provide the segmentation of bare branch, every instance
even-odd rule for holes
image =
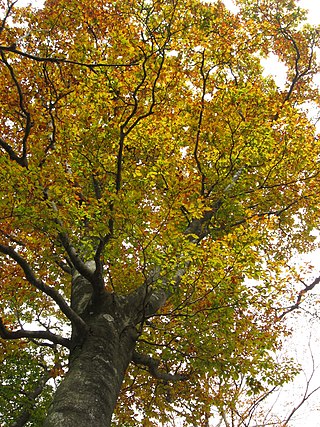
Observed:
[[[188,376],[184,374],[173,374],[161,371],[159,368],[160,361],[155,359],[150,356],[139,353],[134,351],[132,359],[133,363],[140,365],[143,365],[147,367],[150,373],[154,378],[165,381],[173,381],[171,382],[180,381],[184,381],[188,379]]]
[[[1,23],[0,28],[0,35],[3,30],[4,30],[6,22],[14,6],[17,2],[19,0],[14,0],[10,5],[8,2],[8,7],[4,17]]]
[[[300,282],[304,285],[304,289],[303,289],[298,293],[297,297],[296,302],[286,309],[278,318],[281,319],[289,313],[299,308],[303,300],[303,298],[307,292],[311,291],[316,285],[320,283],[320,276],[316,278],[315,278],[311,284],[307,286],[301,279]]]
[[[316,372],[316,368],[313,353],[311,348],[310,341],[311,336],[310,335],[309,342],[309,348],[311,356],[311,362],[312,370],[308,378],[306,378],[306,383],[305,390],[302,397],[300,401],[292,410],[283,423],[283,427],[287,426],[289,422],[293,416],[306,402],[312,395],[320,390],[320,386],[315,387],[315,388],[310,391],[310,388],[311,382]]]
[[[55,261],[58,266],[66,273],[70,275],[72,275],[72,270],[70,266],[66,263],[58,259]]]
[[[16,161],[19,165],[23,167],[27,167],[27,164],[24,158],[19,156],[18,156],[10,145],[7,143],[0,137],[0,147],[1,147],[6,151],[10,158],[12,160]]]
[[[200,72],[202,79],[202,93],[200,110],[197,128],[196,140],[194,150],[194,156],[198,170],[201,176],[201,194],[204,195],[205,191],[205,183],[206,177],[202,169],[199,157],[199,147],[203,117],[204,112],[205,100],[207,82],[209,73],[204,73],[205,57],[205,50],[203,50],[202,55],[202,59],[201,63]]]
[[[77,271],[91,283],[93,283],[95,278],[94,273],[81,259],[73,245],[72,245],[66,232],[60,232],[59,234],[59,238],[71,261]],[[58,225],[63,226],[63,224],[57,219],[56,221]]]
[[[14,331],[11,331],[6,328],[1,318],[0,319],[0,336],[5,339],[11,340],[24,338],[31,339],[45,339],[50,341],[55,344],[58,344],[70,349],[71,348],[71,344],[70,340],[55,334],[49,331],[33,331],[22,329]]]
[[[59,307],[66,317],[70,319],[77,328],[85,334],[87,330],[87,326],[83,320],[75,313],[56,289],[47,285],[41,280],[37,278],[34,272],[28,262],[19,254],[11,247],[0,244],[0,252],[3,254],[8,256],[15,261],[21,267],[24,272],[26,278],[30,284],[50,297],[56,302]]]
[[[42,57],[34,55],[18,50],[14,44],[10,46],[0,45],[0,51],[12,52],[20,56],[28,58],[38,62],[45,62],[50,63],[61,64],[61,63],[74,65],[86,67],[92,69],[102,67],[109,67],[113,68],[122,67],[129,67],[133,66],[138,65],[138,62],[132,62],[125,64],[93,63],[85,63],[64,58],[54,57]]]
[[[301,70],[300,59],[301,61],[301,55],[299,47],[295,39],[292,35],[288,30],[281,28],[281,32],[286,39],[291,42],[295,52],[294,76],[292,80],[291,84],[284,99],[284,103],[289,100],[297,84],[302,78],[311,73],[312,63],[313,58],[314,60],[314,45],[311,45],[311,50],[309,58],[308,63],[304,70]]]

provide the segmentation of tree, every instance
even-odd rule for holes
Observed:
[[[318,107],[319,97],[312,80],[318,69],[315,52],[319,45],[319,30],[303,23],[306,14],[291,0],[238,0],[240,12],[232,15],[221,1],[207,3],[196,0],[83,1],[47,0],[42,8],[20,8],[14,3],[0,1],[3,15],[1,26],[1,134],[1,223],[0,227],[2,340],[3,414],[7,423],[40,425],[45,418],[44,426],[110,426],[112,414],[115,425],[135,425],[134,416],[139,415],[142,426],[168,422],[179,414],[185,425],[207,425],[215,410],[224,418],[227,410],[235,408],[239,380],[248,401],[291,379],[297,370],[288,359],[279,364],[274,356],[286,331],[282,318],[300,304],[303,294],[292,287],[292,280],[298,273],[287,265],[293,254],[314,248],[311,231],[318,226],[319,143],[306,106]],[[265,77],[259,60],[274,52],[287,67],[287,84],[279,89],[271,77]],[[45,417],[54,387],[52,380],[61,381]],[[317,279],[304,290],[316,286]]]

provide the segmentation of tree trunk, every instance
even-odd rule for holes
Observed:
[[[131,359],[137,335],[134,329],[126,327],[119,328],[119,323],[109,314],[100,314],[90,322],[90,332],[81,347],[75,348],[71,355],[69,370],[65,378],[58,388],[44,425],[46,427],[106,427],[110,425],[111,419],[125,373]]]
[[[91,292],[87,282],[82,277],[73,282],[73,300],[72,304],[88,325],[88,332],[85,338],[73,333],[74,346],[70,356],[68,372],[57,390],[43,427],[106,427],[110,426],[112,416],[124,377],[127,368],[130,362],[138,335],[135,326],[133,309],[129,307],[126,298],[118,297],[107,293],[101,296],[100,301],[93,304],[91,298],[86,298]]]

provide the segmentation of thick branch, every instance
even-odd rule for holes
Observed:
[[[31,339],[45,339],[51,341],[52,343],[61,345],[69,349],[71,346],[70,340],[55,334],[49,331],[33,331],[22,329],[14,331],[9,331],[5,326],[1,318],[0,319],[0,336],[5,339],[11,340],[24,338]]]
[[[7,143],[0,137],[0,147],[1,147],[6,151],[9,156],[11,160],[16,161],[19,165],[23,167],[27,167],[27,163],[25,158],[18,156],[9,144]]]
[[[15,261],[21,267],[24,272],[26,278],[30,284],[50,297],[55,301],[61,310],[73,323],[77,328],[85,334],[87,330],[87,327],[83,320],[74,312],[59,293],[59,292],[52,287],[48,286],[41,280],[37,278],[34,272],[28,262],[11,247],[0,244],[0,252],[8,256]]]
[[[164,289],[158,288],[160,289],[152,289],[145,299],[145,304],[144,308],[143,317],[149,317],[153,315],[159,311],[161,307],[163,307],[170,295],[169,291]]]
[[[62,63],[81,66],[86,67],[90,69],[101,67],[109,67],[113,68],[122,67],[129,67],[139,64],[136,62],[131,62],[126,64],[94,63],[85,63],[77,61],[67,59],[59,57],[42,57],[34,55],[18,50],[14,44],[10,46],[0,46],[0,51],[5,51],[12,52],[20,56],[28,58],[38,62],[44,62],[53,63],[57,64]]]
[[[171,381],[173,382],[178,381],[182,381],[187,380],[188,376],[184,374],[173,374],[161,371],[159,368],[160,361],[155,359],[150,356],[139,353],[134,351],[132,359],[133,363],[140,365],[146,366],[153,377],[160,380],[167,381]]]
[[[60,232],[59,234],[59,238],[71,261],[77,271],[91,283],[93,283],[94,276],[94,272],[82,261],[73,245],[72,245],[66,232]],[[62,224],[58,219],[57,222],[61,227],[63,225]]]
[[[72,275],[72,268],[70,266],[59,259],[57,258],[55,261],[56,264],[66,273],[70,275]]]
[[[103,238],[101,238],[95,254],[94,256],[95,268],[93,280],[94,281],[93,286],[94,295],[99,297],[105,290],[105,285],[103,275],[103,263],[101,258],[103,250],[107,242],[108,242],[112,235],[108,234]]]

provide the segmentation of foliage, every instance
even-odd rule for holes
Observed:
[[[0,175],[1,313],[7,330],[25,329],[34,324],[61,337],[69,312],[60,301],[70,299],[70,266],[77,268],[76,260],[99,260],[103,266],[105,288],[124,296],[146,281],[155,289],[164,287],[170,298],[155,316],[143,320],[137,350],[160,360],[162,371],[184,374],[187,380],[170,382],[152,378],[141,364],[130,365],[115,416],[116,425],[132,425],[138,407],[145,426],[174,421],[177,411],[187,425],[204,425],[216,409],[221,416],[231,413],[241,398],[251,403],[268,390],[290,380],[297,370],[288,360],[278,366],[275,355],[286,332],[280,316],[297,295],[282,274],[293,254],[313,249],[311,230],[318,226],[319,142],[305,107],[307,103],[318,106],[319,95],[311,80],[318,70],[315,53],[319,45],[319,30],[303,24],[305,13],[291,0],[238,0],[239,14],[230,13],[221,1],[208,3],[192,0],[89,1],[47,0],[42,8],[20,7],[2,2],[0,89],[6,96],[1,98]],[[17,361],[18,343],[7,358],[3,341],[4,382],[11,378],[12,363],[20,366],[23,383],[35,382],[40,374],[34,343],[25,341]],[[287,67],[287,84],[280,89],[264,72],[259,60],[274,52]],[[53,352],[60,351],[60,341],[51,336]],[[14,419],[15,409],[3,406],[10,420]],[[29,276],[22,259],[33,269]],[[44,337],[32,337],[39,345]]]
[[[30,411],[29,425],[36,426],[41,426],[51,399],[53,387],[46,382],[51,375],[47,375],[45,368],[51,355],[46,351],[39,351],[25,342],[1,342],[1,382],[0,401],[2,420],[6,425],[12,425],[22,414]],[[34,396],[35,387],[41,387],[41,394]],[[19,374],[17,377],[17,368],[18,367]],[[37,403],[35,406],[35,398]]]

